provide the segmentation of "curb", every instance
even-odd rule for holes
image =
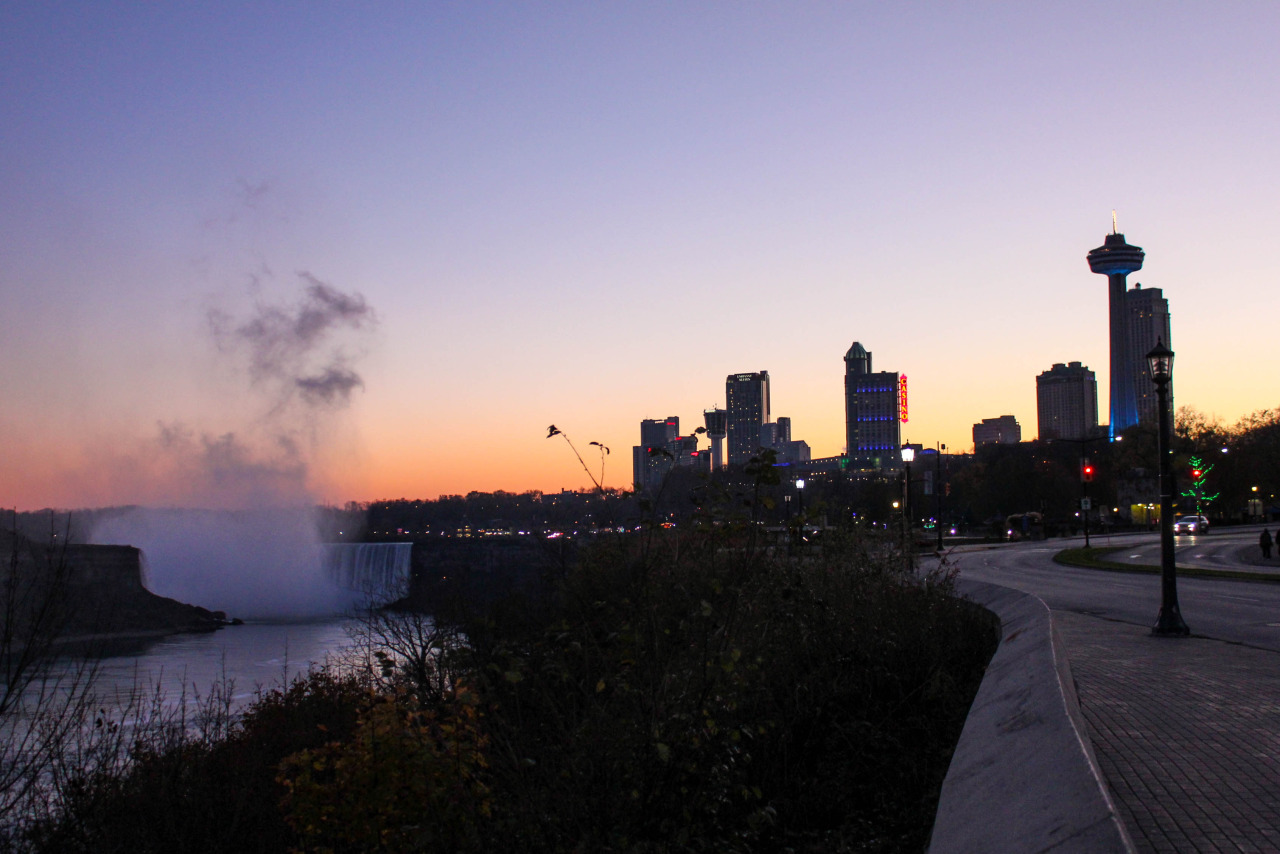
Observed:
[[[1102,572],[1124,572],[1134,574],[1159,574],[1163,570],[1160,565],[1121,562],[1104,560],[1106,556],[1114,552],[1123,550],[1123,547],[1110,546],[1092,549],[1101,559],[1082,560],[1069,553],[1081,551],[1077,549],[1064,549],[1054,553],[1053,562],[1060,565]],[[1204,578],[1263,583],[1280,583],[1280,573],[1253,572],[1247,569],[1234,569],[1205,567],[1185,562],[1178,564],[1177,571],[1180,576],[1191,578]],[[1250,565],[1265,566],[1266,564],[1254,562]]]
[[[1002,639],[975,697],[943,785],[929,849],[930,854],[961,852],[1112,852],[1132,854],[1135,850],[1109,794],[1089,741],[1063,646],[1046,605],[1035,596],[997,585],[961,579],[957,583],[957,593],[994,612],[1000,618]]]

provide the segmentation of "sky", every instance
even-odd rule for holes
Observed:
[[[10,1],[0,12],[0,506],[23,509],[131,504],[222,507],[305,500],[335,503],[480,491],[579,488],[591,485],[552,423],[585,451],[592,440],[610,447],[604,483],[626,488],[640,419],[677,415],[686,434],[723,398],[727,373],[769,370],[774,408],[819,457],[843,450],[843,355],[855,339],[873,353],[874,368],[908,375],[911,412],[904,439],[967,450],[975,421],[1011,413],[1035,437],[1035,376],[1057,362],[1080,360],[1097,373],[1100,412],[1107,412],[1107,282],[1089,272],[1085,257],[1117,223],[1147,262],[1129,281],[1163,289],[1172,315],[1176,402],[1227,421],[1276,405],[1280,212],[1279,5],[1132,3],[87,3]]]

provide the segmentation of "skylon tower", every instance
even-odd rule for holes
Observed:
[[[1108,276],[1110,339],[1110,410],[1109,435],[1112,440],[1127,427],[1139,423],[1139,413],[1134,380],[1136,366],[1131,364],[1132,356],[1129,338],[1129,309],[1126,296],[1127,274],[1141,269],[1145,255],[1141,248],[1126,243],[1124,235],[1116,231],[1113,216],[1113,232],[1105,237],[1104,245],[1089,252],[1087,257],[1091,272]]]

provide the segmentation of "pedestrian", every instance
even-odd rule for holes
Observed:
[[[1263,554],[1263,558],[1269,560],[1271,557],[1271,552],[1273,541],[1271,535],[1265,527],[1259,538],[1259,544]],[[1280,536],[1279,531],[1277,536]]]

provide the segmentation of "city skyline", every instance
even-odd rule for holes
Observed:
[[[10,321],[0,340],[0,506],[26,509],[124,504],[251,506],[267,501],[343,502],[486,491],[590,487],[590,481],[547,425],[610,447],[605,485],[627,487],[636,421],[676,412],[695,425],[729,371],[767,365],[773,381],[772,411],[787,413],[816,458],[837,455],[846,442],[841,367],[832,357],[857,338],[912,384],[903,441],[967,449],[973,423],[1004,412],[1028,426],[1036,420],[1036,373],[1069,360],[1098,367],[1098,395],[1108,395],[1107,297],[1081,257],[1118,220],[1147,254],[1129,283],[1163,291],[1178,318],[1174,399],[1227,422],[1279,404],[1275,387],[1237,367],[1270,364],[1277,260],[1266,250],[1280,223],[1275,204],[1280,119],[1270,111],[1280,79],[1270,60],[1280,9],[1257,2],[1206,9],[1084,3],[1065,8],[1009,8],[1001,4],[907,9],[809,3],[776,8],[443,5],[384,8],[141,8],[13,2],[0,9],[0,72],[11,84],[0,98],[0,309]]]

